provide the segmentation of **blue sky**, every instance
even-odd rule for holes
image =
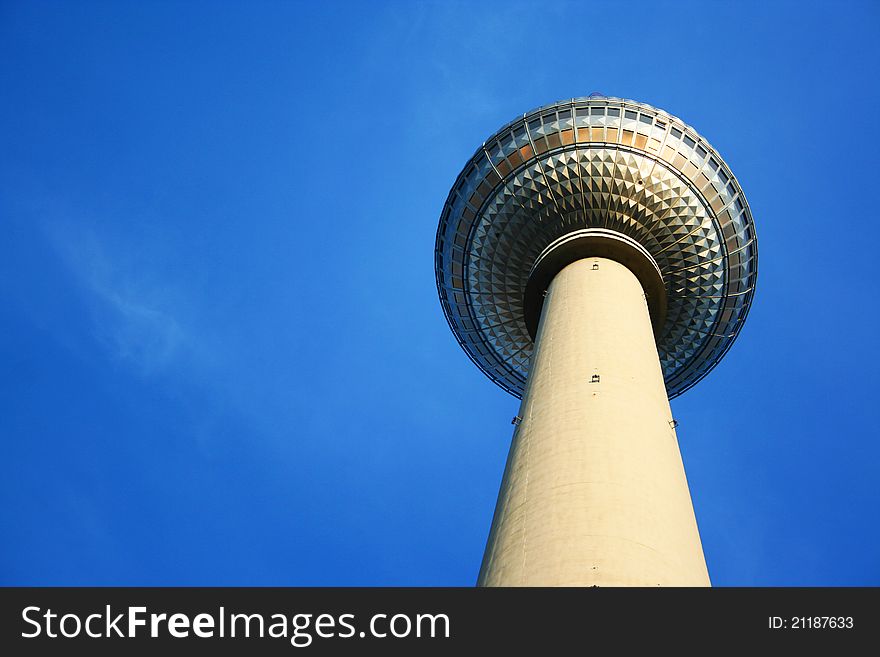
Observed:
[[[746,328],[719,367],[672,404],[710,573],[716,585],[879,585],[878,302],[876,271],[876,153],[869,138],[878,118],[880,5],[872,2],[418,3],[109,3],[3,2],[0,6],[0,528],[0,584],[98,585],[472,585],[479,568],[518,402],[488,381],[461,352],[443,318],[434,283],[432,249],[439,213],[457,173],[483,139],[520,113],[547,102],[597,91],[647,102],[679,116],[707,137],[739,176],[755,216],[760,246],[759,287]]]

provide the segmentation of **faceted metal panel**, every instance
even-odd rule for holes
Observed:
[[[592,97],[564,101],[535,110],[499,130],[476,152],[457,179],[443,209],[435,246],[435,271],[444,314],[463,349],[493,381],[516,396],[522,396],[533,346],[523,317],[523,300],[528,274],[538,255],[553,241],[573,231],[586,228],[604,228],[622,233],[638,241],[655,258],[663,276],[668,298],[667,318],[657,345],[669,397],[677,396],[705,376],[727,351],[744,323],[752,300],[757,272],[757,244],[751,213],[738,182],[716,151],[695,131],[676,118],[650,106],[616,98]]]

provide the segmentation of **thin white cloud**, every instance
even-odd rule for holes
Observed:
[[[288,450],[290,446],[290,426],[296,426],[291,399],[297,396],[264,383],[262,375],[255,378],[248,358],[255,356],[249,338],[242,341],[224,325],[206,324],[204,301],[180,267],[176,247],[152,236],[143,241],[144,231],[130,230],[125,237],[114,236],[110,230],[100,232],[92,223],[55,220],[42,222],[41,228],[81,295],[81,305],[85,318],[75,318],[76,323],[88,326],[89,337],[101,347],[108,361],[137,376],[154,378],[200,401],[188,405],[192,437],[206,456],[231,418],[247,427],[250,436],[274,437],[273,445]],[[136,240],[131,233],[140,233]]]
[[[132,255],[118,248],[112,250],[89,229],[76,230],[70,224],[56,223],[47,226],[46,233],[82,290],[91,316],[93,336],[105,347],[111,357],[133,368],[143,375],[161,373],[178,360],[191,342],[186,331],[173,311],[170,284],[157,281],[154,273],[139,269]]]

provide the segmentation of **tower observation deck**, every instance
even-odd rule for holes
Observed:
[[[757,272],[757,245],[752,216],[740,185],[718,153],[702,137],[676,117],[640,102],[595,95],[541,107],[504,126],[482,144],[458,176],[442,211],[435,244],[435,273],[443,311],[461,347],[489,378],[522,401],[478,582],[482,585],[709,585],[709,580],[668,400],[691,388],[721,360],[741,330],[753,298]]]

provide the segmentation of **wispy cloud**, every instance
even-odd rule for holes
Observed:
[[[189,399],[188,407],[193,439],[206,454],[224,434],[222,427],[232,420],[245,426],[250,436],[276,436],[278,446],[286,446],[292,422],[289,396],[253,376],[253,367],[244,361],[255,353],[247,340],[240,342],[229,324],[212,322],[196,283],[186,275],[188,262],[180,257],[180,246],[163,235],[128,227],[124,237],[93,223],[54,219],[43,223],[42,229],[82,299],[71,307],[82,309],[84,316],[72,320],[87,327],[88,337],[100,346],[108,361],[134,375],[154,379],[173,386]]]
[[[93,335],[107,350],[111,357],[133,368],[143,376],[162,372],[183,356],[192,344],[191,338],[173,309],[173,283],[157,280],[155,273],[139,268],[134,255],[122,248],[112,248],[89,229],[75,230],[70,224],[54,223],[46,226],[47,235],[83,292],[91,317]]]

